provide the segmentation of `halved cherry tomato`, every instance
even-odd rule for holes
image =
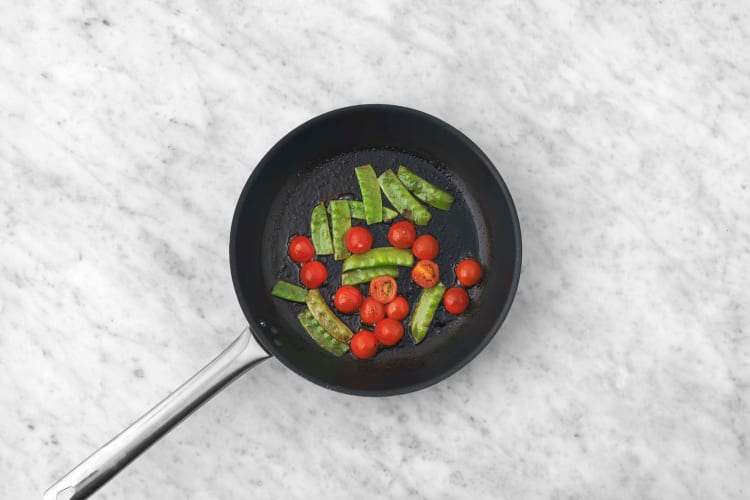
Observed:
[[[404,320],[408,315],[410,307],[408,302],[404,296],[398,296],[391,301],[391,302],[387,304],[385,308],[387,317],[395,320],[400,321]]]
[[[303,265],[300,270],[300,280],[306,287],[311,289],[318,288],[328,279],[328,273],[326,268],[320,261],[310,261]]]
[[[432,235],[426,234],[418,237],[414,242],[412,247],[412,251],[415,257],[422,260],[432,260],[439,254],[439,243]]]
[[[401,221],[392,225],[388,232],[388,239],[392,246],[403,249],[410,248],[413,244],[416,238],[416,231],[414,225],[408,221]]]
[[[386,304],[392,301],[397,296],[397,284],[394,278],[387,276],[380,276],[373,279],[370,284],[370,296],[382,304]]]
[[[473,286],[481,280],[483,273],[482,267],[475,259],[468,258],[461,261],[456,267],[456,276],[461,284],[467,287]]]
[[[401,323],[393,319],[387,318],[377,323],[375,330],[375,336],[380,343],[386,346],[392,346],[398,343],[404,335],[404,329]]]
[[[362,322],[368,324],[375,324],[385,317],[385,313],[384,306],[373,298],[368,296],[363,302],[360,308],[360,317]]]
[[[314,247],[310,239],[305,236],[295,236],[290,241],[288,247],[288,254],[292,260],[298,263],[304,263],[309,261],[314,257],[315,253]]]
[[[467,293],[463,288],[457,287],[453,287],[446,290],[443,297],[443,305],[447,311],[453,314],[460,314],[464,312],[469,303],[469,297]]]
[[[359,359],[367,359],[372,357],[377,353],[378,343],[376,336],[372,332],[365,330],[361,330],[352,337],[350,344],[351,351],[354,356]]]
[[[347,231],[345,237],[345,242],[346,246],[350,252],[357,254],[365,252],[371,248],[373,243],[373,237],[370,231],[363,227],[358,226],[354,226]]]
[[[437,264],[430,260],[420,260],[414,267],[411,274],[414,282],[422,288],[430,288],[436,285],[439,281],[439,268]]]
[[[358,288],[350,285],[346,285],[339,288],[334,295],[334,304],[337,310],[345,314],[351,314],[357,311],[362,304],[364,298]]]

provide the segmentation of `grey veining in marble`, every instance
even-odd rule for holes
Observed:
[[[500,334],[470,366],[437,386],[403,397],[364,399],[337,394],[310,384],[271,360],[230,387],[99,492],[102,499],[379,498],[722,498],[749,498],[750,450],[750,5],[746,2],[377,2],[155,2],[19,2],[2,6],[0,31],[0,499],[30,499],[211,359],[245,326],[231,286],[227,254],[229,224],[237,195],[254,165],[282,134],[315,114],[353,103],[386,102],[416,107],[449,121],[473,138],[495,162],[515,197],[524,234],[524,269],[516,302]]]

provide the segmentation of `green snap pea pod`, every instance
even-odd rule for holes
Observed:
[[[362,196],[366,222],[368,225],[382,222],[383,218],[382,207],[382,198],[376,174],[372,166],[369,164],[354,168]]]
[[[312,314],[323,329],[330,335],[340,342],[347,342],[352,338],[353,333],[346,324],[341,321],[330,308],[322,295],[318,289],[312,289],[307,291],[306,302],[307,306]]]
[[[390,276],[394,278],[397,278],[399,274],[398,268],[394,266],[380,266],[382,267],[377,267],[362,269],[358,269],[342,273],[342,277],[341,279],[342,285],[355,285],[364,283],[368,283],[378,276]]]
[[[349,200],[349,205],[351,217],[354,219],[365,219],[365,211],[363,202],[358,200]],[[398,216],[398,212],[386,207],[382,207],[382,221],[390,221]]]
[[[411,321],[411,332],[414,339],[415,343],[419,343],[425,338],[436,311],[447,288],[440,282],[432,288],[423,290],[414,309]]]
[[[326,213],[325,205],[322,202],[315,206],[312,212],[310,226],[312,239],[315,250],[318,255],[329,255],[333,253],[333,247],[328,222],[328,217]]]
[[[336,356],[340,356],[346,353],[349,349],[348,344],[339,341],[327,333],[315,318],[309,309],[305,308],[305,310],[297,316],[299,322],[317,344],[324,349]]]
[[[431,218],[431,214],[424,206],[419,203],[398,178],[392,169],[388,169],[377,179],[385,196],[401,215],[407,219],[418,225],[427,225]]]
[[[306,299],[307,290],[294,284],[281,280],[279,280],[274,286],[271,292],[274,296],[287,300],[295,302],[305,303]]]
[[[333,252],[335,260],[341,260],[347,258],[350,254],[345,243],[345,235],[351,227],[351,217],[348,202],[347,200],[334,200],[329,202],[329,208],[331,216],[331,224],[333,244]]]
[[[400,266],[411,267],[414,262],[414,258],[410,249],[402,249],[391,247],[381,247],[371,249],[363,253],[350,256],[344,262],[342,268],[344,272],[356,269],[368,268],[384,266]]]
[[[420,200],[436,208],[443,210],[450,210],[454,199],[452,195],[430,183],[430,182],[417,175],[401,164],[398,169],[398,177],[404,185],[409,190]]]

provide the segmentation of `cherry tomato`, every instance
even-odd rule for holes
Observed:
[[[334,304],[337,310],[345,314],[351,314],[357,311],[362,304],[364,298],[358,288],[350,285],[346,285],[339,288],[334,295]]]
[[[463,288],[457,287],[453,287],[448,289],[447,289],[443,297],[443,305],[447,311],[453,314],[460,314],[464,312],[469,303],[469,297],[467,293]]]
[[[308,288],[312,289],[320,287],[328,278],[328,273],[326,268],[320,261],[310,261],[303,265],[300,270],[300,281]]]
[[[397,284],[394,278],[387,276],[380,276],[373,279],[370,284],[370,296],[382,304],[386,304],[392,301],[397,296]]]
[[[295,236],[290,241],[288,247],[288,254],[292,260],[298,263],[304,263],[309,261],[314,257],[315,253],[314,247],[310,239],[305,236]]]
[[[482,267],[475,259],[468,258],[461,261],[456,267],[456,276],[461,284],[467,287],[473,286],[481,280],[483,273]]]
[[[355,226],[348,230],[345,236],[345,242],[346,246],[350,252],[357,254],[365,252],[371,248],[373,243],[373,237],[369,230],[363,227]]]
[[[437,240],[433,236],[426,234],[418,237],[414,242],[412,247],[412,251],[415,257],[422,260],[432,260],[439,254],[439,245]]]
[[[420,260],[414,267],[411,274],[413,281],[422,288],[430,288],[436,285],[439,280],[439,268],[437,264],[430,260]]]
[[[408,315],[410,307],[408,301],[402,296],[398,296],[391,301],[391,302],[387,304],[385,308],[387,317],[395,320],[400,321],[404,320]]]
[[[416,238],[416,231],[414,225],[408,221],[401,221],[392,225],[388,232],[388,239],[392,246],[403,249],[411,248]]]
[[[368,296],[363,302],[360,308],[360,317],[362,322],[368,324],[375,324],[385,317],[385,313],[384,306],[373,298]]]
[[[380,343],[386,346],[392,346],[398,343],[404,335],[404,328],[400,322],[390,318],[386,318],[378,322],[375,328],[375,336]]]
[[[365,330],[361,330],[352,337],[350,344],[351,351],[354,356],[359,359],[367,359],[372,357],[377,353],[378,343],[376,336],[372,332]]]

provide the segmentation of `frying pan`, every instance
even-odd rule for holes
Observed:
[[[86,499],[163,435],[241,374],[272,356],[304,378],[334,391],[363,396],[389,396],[418,390],[440,381],[463,367],[487,345],[506,317],[517,287],[521,266],[521,235],[517,215],[509,191],[491,161],[461,132],[433,116],[408,108],[389,105],[360,105],[335,110],[317,117],[292,130],[267,153],[253,171],[239,197],[231,228],[229,251],[234,288],[249,325],[229,347],[173,393],[54,484],[44,495],[44,500]],[[417,231],[434,234],[441,246],[437,259],[445,285],[454,284],[453,267],[462,257],[472,256],[484,264],[483,282],[469,290],[472,301],[466,314],[451,317],[440,307],[425,341],[415,346],[408,333],[398,346],[380,351],[373,359],[361,361],[348,354],[338,358],[317,347],[301,328],[296,317],[303,306],[273,298],[269,292],[278,278],[296,282],[298,270],[285,254],[290,235],[309,233],[309,210],[317,203],[359,192],[352,168],[370,162],[378,173],[402,164],[457,196],[450,212],[431,209],[433,218],[428,226]],[[330,272],[328,283],[321,288],[329,299],[339,282],[341,266],[329,257],[320,257]],[[376,246],[386,245],[387,224],[372,226]],[[398,280],[400,293],[412,298],[415,292],[406,272]],[[356,331],[356,316],[342,318]]]

